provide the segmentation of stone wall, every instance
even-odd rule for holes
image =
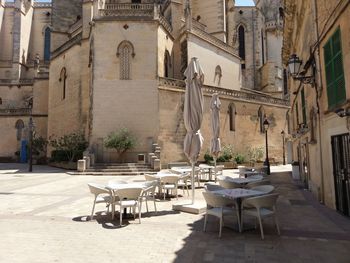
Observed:
[[[220,137],[223,145],[233,145],[234,151],[238,153],[246,154],[248,146],[265,148],[265,134],[260,132],[260,127],[258,119],[258,111],[262,104],[251,102],[243,102],[227,97],[219,97],[222,103],[220,119],[221,131]],[[184,91],[176,90],[161,86],[159,92],[160,110],[159,114],[160,122],[158,142],[162,149],[161,161],[164,167],[168,162],[181,161],[188,161],[183,153],[183,143],[186,132],[183,120]],[[285,116],[287,108],[283,107],[279,108],[265,105],[264,109],[267,116],[271,122],[271,127],[268,132],[269,144],[269,156],[282,164],[282,142],[281,131],[285,129]],[[209,107],[211,96],[206,93],[204,104],[204,114],[201,132],[204,138],[204,143],[199,160],[203,162],[203,156],[210,149],[211,131],[210,118],[211,120],[211,113]],[[228,108],[231,103],[234,103],[236,110],[236,130],[230,132]]]
[[[204,83],[207,85],[222,87],[227,89],[231,89],[238,90],[241,88],[240,63],[240,59],[236,56],[229,53],[221,49],[194,35],[189,34],[187,42],[188,42],[188,61],[193,57],[199,58],[202,67],[205,74],[205,78]],[[216,74],[216,69],[218,65],[221,70],[221,76],[218,74]]]

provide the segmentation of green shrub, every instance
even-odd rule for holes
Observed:
[[[51,157],[50,161],[55,162],[65,162],[69,161],[68,156],[64,150],[55,150],[51,152]]]
[[[234,160],[235,160],[237,164],[241,164],[244,163],[245,159],[245,156],[241,154],[236,154],[234,158]]]
[[[65,161],[74,162],[83,157],[83,153],[87,147],[88,143],[85,139],[84,135],[79,133],[70,133],[72,134],[65,135],[56,139],[51,139],[49,140],[49,144],[57,151],[59,151],[59,153],[54,153],[55,157],[51,159],[58,161],[61,160],[61,161]],[[65,154],[65,157],[62,157],[63,153]]]
[[[214,159],[212,155],[210,155],[207,151],[204,155],[204,159],[207,164],[209,164],[214,161]]]

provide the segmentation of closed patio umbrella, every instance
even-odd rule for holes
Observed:
[[[192,167],[192,204],[194,204],[194,180],[195,164],[197,161],[203,142],[203,138],[200,132],[200,128],[202,123],[203,113],[203,94],[201,88],[203,84],[204,80],[204,74],[200,65],[198,58],[193,57],[191,60],[185,72],[186,82],[186,87],[184,107],[184,121],[187,132],[184,142],[184,152],[187,157],[191,163]]]
[[[221,144],[219,136],[220,136],[220,111],[221,103],[219,97],[217,93],[214,93],[212,96],[211,103],[210,101],[211,117],[212,138],[211,141],[211,154],[213,155],[215,168],[216,168],[216,161],[217,157],[221,150]]]

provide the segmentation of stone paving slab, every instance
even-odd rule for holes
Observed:
[[[288,167],[273,167],[270,178],[280,196],[277,206],[282,236],[278,236],[271,220],[266,220],[264,224],[265,240],[261,240],[258,228],[241,233],[225,227],[221,239],[218,238],[218,219],[209,217],[207,232],[203,232],[203,215],[195,215],[171,210],[177,199],[157,201],[158,213],[153,212],[153,204],[148,207],[152,210],[148,214],[143,207],[142,223],[131,219],[124,220],[124,225],[119,227],[118,215],[113,222],[102,203],[96,206],[97,215],[93,221],[87,221],[92,207],[93,196],[89,192],[87,185],[88,182],[105,183],[118,177],[69,176],[64,170],[42,166],[34,166],[34,174],[26,173],[26,166],[15,164],[0,164],[0,262],[85,262],[270,262],[303,262],[348,263],[350,256],[350,220],[314,201],[307,191],[300,189],[291,178]],[[121,178],[128,181],[143,180],[142,176]],[[202,200],[201,187],[196,191],[196,200]],[[224,224],[232,225],[235,223],[228,218]],[[187,194],[178,201],[189,200]],[[247,220],[247,225],[254,222]]]

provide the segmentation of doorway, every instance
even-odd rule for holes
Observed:
[[[333,169],[334,183],[335,187],[336,207],[338,211],[347,216],[350,216],[350,138],[349,134],[343,134],[331,137],[332,149]]]

